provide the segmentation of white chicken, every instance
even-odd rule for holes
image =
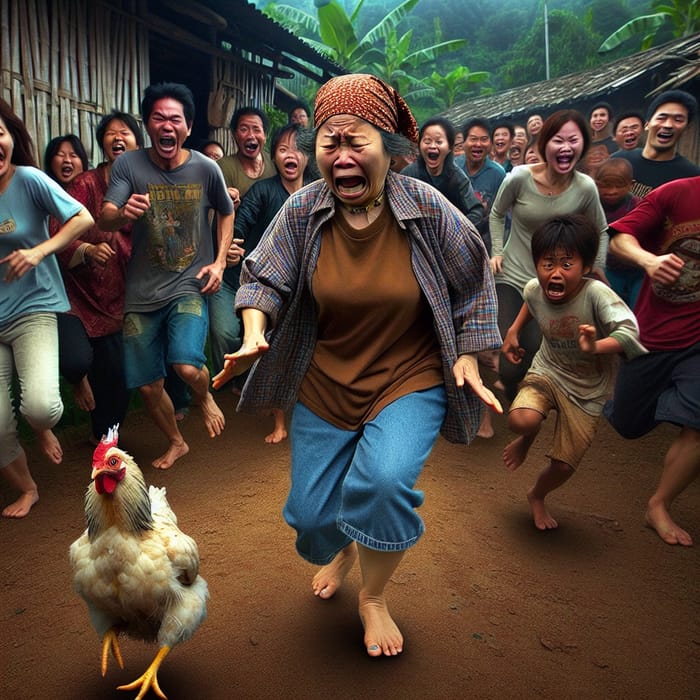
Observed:
[[[167,502],[165,488],[147,487],[142,473],[131,456],[117,447],[118,434],[116,425],[94,450],[91,482],[85,496],[86,531],[70,546],[69,555],[76,590],[87,604],[92,624],[102,640],[101,672],[106,674],[110,649],[122,669],[123,663],[117,637],[122,632],[133,638],[158,643],[159,649],[151,664],[139,678],[127,685],[119,686],[120,690],[140,690],[135,700],[141,700],[151,688],[160,698],[167,698],[158,685],[158,670],[168,652],[177,644],[189,639],[206,617],[207,583],[199,574],[199,554],[196,542],[178,529],[176,516]]]

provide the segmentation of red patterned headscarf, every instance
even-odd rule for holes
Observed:
[[[335,77],[323,85],[317,92],[314,109],[314,126],[318,127],[330,117],[341,114],[349,114],[362,118],[376,127],[388,132],[402,134],[414,143],[418,142],[418,131],[416,122],[407,104],[395,89],[377,77],[367,74],[349,74]]]

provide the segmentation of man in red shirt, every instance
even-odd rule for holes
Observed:
[[[693,545],[691,535],[675,523],[669,513],[672,503],[700,473],[700,311],[700,176],[671,181],[658,187],[648,194],[636,208],[610,225],[610,250],[622,258],[643,268],[646,273],[635,308],[640,330],[640,340],[651,353],[621,365],[612,402],[606,406],[605,415],[618,432],[627,439],[645,435],[660,422],[669,422],[681,428],[665,456],[662,474],[656,490],[649,501],[645,520],[667,544]]]

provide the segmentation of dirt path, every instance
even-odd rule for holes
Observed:
[[[288,443],[272,447],[262,442],[272,423],[236,414],[229,394],[222,401],[228,422],[224,437],[210,441],[197,414],[189,417],[182,426],[192,452],[167,473],[148,467],[164,445],[147,416],[131,413],[121,432],[120,445],[135,456],[150,483],[164,485],[183,530],[197,539],[211,593],[209,617],[192,640],[175,649],[165,661],[159,678],[169,700],[380,698],[663,698],[667,700],[700,698],[700,547],[669,547],[643,525],[644,505],[658,477],[662,456],[674,431],[669,425],[636,442],[621,441],[605,423],[578,473],[551,502],[561,527],[557,532],[539,533],[532,527],[524,495],[541,464],[550,426],[546,427],[527,462],[516,474],[507,473],[499,458],[508,435],[502,420],[497,421],[495,438],[466,447],[439,441],[423,474],[425,537],[408,555],[388,591],[392,609],[407,641],[400,658],[375,660],[365,656],[356,608],[357,572],[352,572],[344,589],[331,601],[316,600],[309,590],[313,569],[294,555],[292,533],[280,518],[287,487]],[[81,600],[72,591],[67,562],[67,547],[84,529],[82,497],[90,476],[91,448],[74,435],[64,434],[65,462],[56,468],[31,455],[42,499],[26,520],[1,522],[0,697],[15,700],[128,700],[133,694],[114,690],[142,673],[156,651],[151,646],[124,641],[125,671],[113,665],[104,679],[99,674],[100,645]],[[700,484],[695,483],[680,500],[674,514],[700,540]],[[11,495],[2,482],[0,500],[5,504]]]

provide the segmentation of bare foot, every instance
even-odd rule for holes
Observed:
[[[75,403],[81,410],[89,412],[95,409],[95,402],[93,392],[87,376],[84,376],[80,382],[80,383],[73,386],[73,396]]]
[[[225,419],[223,413],[216,403],[211,393],[207,392],[201,403],[201,408],[206,428],[210,437],[212,438],[220,435],[224,428],[225,424]]]
[[[163,455],[152,462],[152,466],[157,469],[169,469],[173,465],[175,461],[189,452],[189,448],[186,442],[184,440],[180,443],[171,444],[171,445],[167,451]]]
[[[32,490],[22,494],[15,502],[7,506],[2,512],[2,517],[19,519],[25,517],[33,506],[39,499],[38,490]]]
[[[558,522],[550,515],[545,506],[544,500],[535,496],[531,489],[527,494],[528,499],[536,528],[540,530],[558,529]]]
[[[359,613],[365,632],[364,640],[368,654],[375,657],[382,656],[395,656],[403,651],[403,636],[389,613],[384,596],[369,596],[361,591],[359,598]]]
[[[322,567],[312,580],[312,588],[315,595],[323,599],[328,599],[332,597],[340,587],[344,579],[351,569],[357,557],[357,545],[353,542],[338,553],[332,562]]]
[[[649,505],[645,517],[647,525],[656,531],[660,538],[665,542],[672,545],[693,546],[693,540],[689,533],[678,526],[671,518],[666,508],[662,503],[658,505]]]
[[[484,413],[481,423],[477,432],[475,436],[485,439],[489,439],[493,437],[495,433],[493,425],[492,418],[490,411],[487,409]]]
[[[286,439],[288,435],[285,424],[284,413],[281,409],[272,409],[272,414],[274,417],[274,427],[272,432],[265,437],[265,442],[269,444],[276,444]]]
[[[504,449],[502,455],[503,460],[507,469],[514,471],[523,464],[527,456],[530,447],[532,443],[532,439],[527,436],[521,435],[508,444]]]
[[[55,464],[59,464],[62,462],[63,452],[61,445],[52,430],[48,429],[48,430],[37,431],[36,434],[40,447],[49,460]]]

